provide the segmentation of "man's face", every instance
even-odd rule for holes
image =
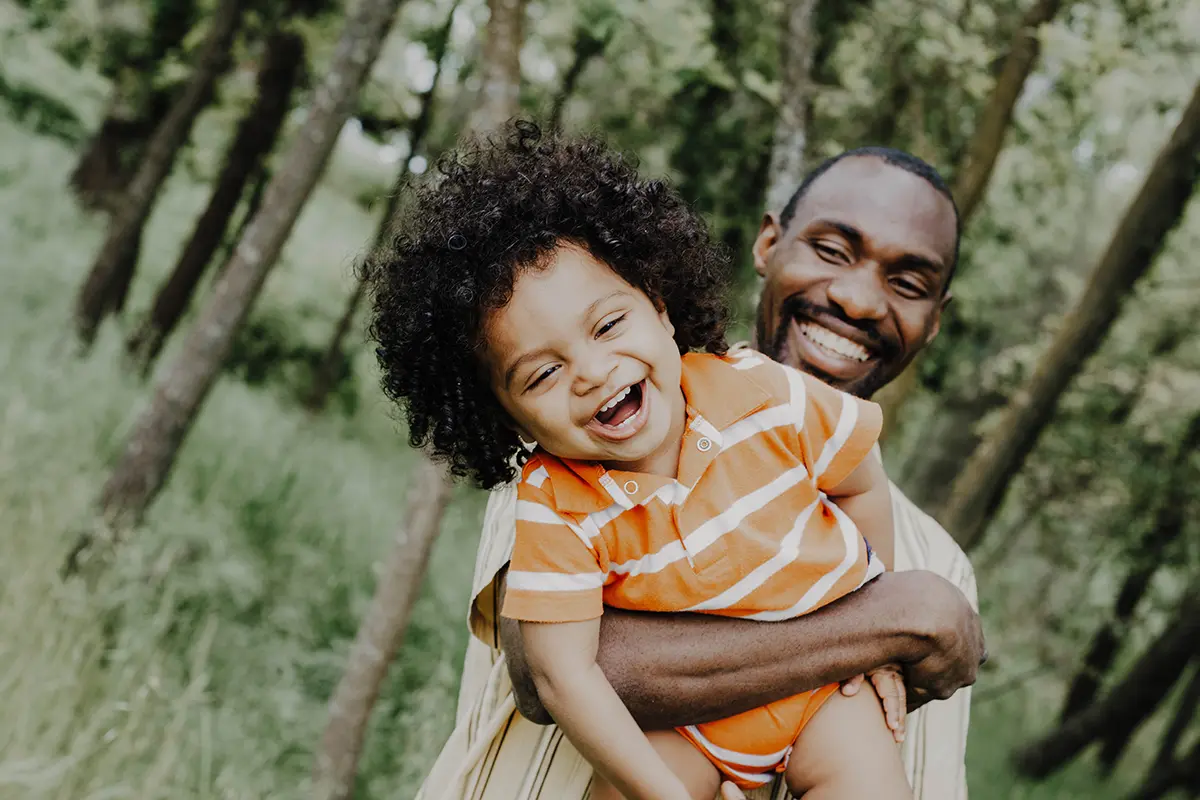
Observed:
[[[898,375],[938,331],[941,312],[950,297],[945,291],[955,252],[956,224],[951,202],[921,178],[872,156],[846,158],[817,179],[799,204],[785,231],[774,215],[767,215],[754,246],[755,267],[764,280],[756,328],[758,348],[777,361],[802,369],[849,393],[867,398]]]

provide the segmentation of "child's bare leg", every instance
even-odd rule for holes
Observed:
[[[786,776],[789,787],[793,794],[806,800],[857,800],[862,797],[877,800],[910,800],[913,796],[892,731],[887,727],[879,699],[873,691],[862,691],[851,697],[833,694],[800,733],[791,755]]]
[[[692,800],[713,800],[718,791],[720,774],[714,765],[689,742],[675,731],[654,731],[646,734],[651,744],[659,755],[687,787]],[[607,781],[598,774],[593,778],[590,796],[592,800],[622,800],[621,794]]]

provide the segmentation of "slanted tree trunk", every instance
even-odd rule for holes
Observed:
[[[1188,590],[1168,627],[1147,649],[1122,680],[1116,684],[1103,700],[1092,705],[1051,732],[1020,749],[1016,755],[1016,769],[1029,778],[1042,779],[1059,769],[1090,744],[1113,730],[1135,730],[1156,708],[1169,693],[1200,645],[1200,587],[1194,586]]]
[[[259,74],[256,99],[239,126],[225,156],[224,163],[206,208],[200,217],[172,272],[157,293],[149,315],[127,340],[127,349],[135,364],[146,371],[157,357],[165,341],[184,314],[204,272],[220,245],[229,223],[253,173],[272,148],[283,126],[294,87],[304,65],[305,50],[303,41],[297,34],[277,28],[268,38]]]
[[[1188,798],[1200,796],[1200,742],[1199,740],[1183,758],[1153,769],[1142,786],[1129,796],[1129,800],[1158,800],[1177,788],[1186,789]]]
[[[306,121],[290,143],[264,195],[263,203],[183,343],[180,354],[156,383],[150,405],[139,415],[114,468],[100,493],[99,510],[111,533],[118,536],[138,521],[164,484],[181,445],[216,378],[237,333],[326,164],[369,71],[376,59],[402,0],[362,0],[347,20],[327,74],[315,91]]]
[[[1035,0],[1022,19],[1011,39],[999,74],[978,120],[966,151],[966,162],[958,167],[952,191],[959,213],[961,229],[965,229],[984,197],[1008,130],[1011,124],[1016,103],[1037,61],[1040,50],[1039,28],[1054,18],[1062,5],[1062,0]],[[880,399],[884,409],[884,431],[893,430],[903,414],[901,410],[919,384],[918,378],[921,360],[919,355],[894,384]],[[965,422],[968,429],[979,418],[973,415]]]
[[[766,202],[769,210],[778,214],[804,178],[813,87],[812,73],[816,43],[814,16],[817,0],[788,0],[785,13],[785,34],[782,39],[781,98],[772,146]]]
[[[548,125],[551,131],[561,131],[566,104],[574,94],[580,77],[591,62],[602,55],[611,41],[613,30],[612,26],[607,26],[598,36],[589,25],[581,23],[576,26],[572,47],[572,62],[565,73],[559,89],[553,98]]]
[[[375,592],[348,656],[346,667],[329,705],[329,719],[321,740],[314,778],[314,797],[323,800],[343,799],[351,796],[358,763],[365,739],[367,724],[389,666],[403,639],[413,606],[417,599],[428,560],[452,487],[440,467],[421,457],[409,479],[405,518],[392,543],[390,552],[379,574]]]
[[[1126,630],[1137,607],[1148,590],[1152,579],[1162,562],[1166,551],[1184,531],[1187,501],[1193,482],[1188,466],[1191,455],[1200,445],[1200,414],[1191,420],[1176,452],[1163,467],[1167,482],[1156,503],[1148,502],[1157,507],[1154,521],[1132,553],[1132,565],[1117,595],[1111,619],[1103,624],[1093,638],[1081,668],[1071,683],[1060,717],[1064,721],[1081,712],[1094,701],[1101,685],[1117,655]],[[1150,498],[1135,496],[1131,503],[1140,506]]]
[[[454,16],[458,6],[456,1],[447,15],[446,20],[433,42],[429,55],[435,66],[435,71],[429,88],[421,95],[419,112],[409,127],[409,152],[402,164],[392,188],[387,197],[373,243],[374,248],[380,246],[390,230],[398,203],[410,174],[410,162],[421,150],[432,122],[436,93],[440,80],[443,60],[448,49]],[[347,301],[326,349],[314,373],[309,389],[304,399],[304,406],[315,413],[324,409],[335,383],[336,377],[347,360],[343,347],[345,339],[352,327],[364,293],[363,282],[358,281]]]
[[[1175,713],[1162,740],[1151,771],[1167,771],[1174,762],[1176,751],[1200,705],[1200,657],[1194,659],[1195,665],[1190,679],[1187,684]]]
[[[954,485],[941,521],[964,548],[969,550],[981,540],[987,521],[1052,416],[1062,394],[1093,352],[1100,346],[1134,284],[1149,270],[1167,235],[1181,219],[1200,172],[1200,89],[1198,85],[1171,137],[1158,156],[1095,269],[1083,295],[1064,320],[1061,328],[1028,381],[1014,396],[999,423],[970,458]]]
[[[345,800],[350,797],[371,710],[395,648],[387,645],[400,641],[428,552],[428,543],[423,549],[398,539],[388,560],[389,570],[377,586],[371,611],[356,638],[356,644],[331,702],[330,718],[313,768],[314,800]],[[516,58],[521,46],[521,34],[525,0],[490,0],[492,14],[485,32],[483,73],[492,81],[472,119],[473,133],[480,134],[499,126],[517,113],[519,70]],[[414,489],[410,494],[409,515],[426,514],[421,531],[430,538],[435,534],[450,490],[450,477],[422,456]],[[500,85],[501,76],[512,85]]]
[[[193,74],[188,84],[156,130],[145,151],[145,155],[129,188],[112,220],[107,237],[78,295],[74,315],[77,334],[84,345],[89,346],[103,317],[114,308],[114,300],[122,285],[127,285],[136,262],[128,257],[129,252],[136,251],[144,227],[159,191],[169,174],[180,149],[186,141],[196,118],[209,100],[216,81],[228,62],[228,53],[242,16],[239,0],[221,0]]]

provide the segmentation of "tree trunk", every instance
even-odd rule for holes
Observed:
[[[519,112],[520,58],[523,35],[526,0],[488,0],[489,18],[482,50],[481,86],[477,105],[473,112],[469,126],[474,132],[484,132],[496,129]]]
[[[1177,788],[1186,788],[1188,797],[1196,797],[1200,787],[1200,742],[1196,742],[1187,756],[1162,767],[1155,767],[1141,787],[1129,796],[1129,800],[1158,800]]]
[[[781,98],[772,145],[766,202],[768,210],[779,213],[783,208],[804,178],[813,87],[812,73],[816,43],[814,16],[817,0],[787,0],[785,34],[782,41]]]
[[[89,346],[104,315],[113,309],[114,288],[131,280],[133,276],[121,274],[123,262],[128,272],[134,263],[122,256],[135,249],[158,193],[170,172],[178,153],[188,137],[195,119],[211,98],[215,82],[228,62],[228,53],[242,16],[239,0],[221,0],[194,72],[186,87],[156,130],[146,149],[145,155],[129,188],[114,216],[106,239],[78,296],[75,311],[75,326],[82,343]]]
[[[1133,285],[1149,270],[1167,235],[1181,219],[1200,171],[1200,88],[1198,85],[1169,141],[1160,152],[1095,269],[1086,290],[1066,319],[1026,385],[1016,393],[1001,419],[970,459],[954,483],[942,522],[965,549],[972,549],[981,540],[988,518],[1001,501],[1007,487],[1050,420],[1061,395],[1092,353],[1099,348]]]
[[[571,63],[563,78],[562,84],[553,99],[548,125],[551,131],[561,131],[566,104],[575,92],[579,79],[588,65],[595,59],[602,55],[611,40],[612,28],[607,28],[601,36],[596,36],[588,26],[580,24],[575,29],[572,51],[573,55]]]
[[[241,123],[226,153],[223,166],[207,205],[171,274],[158,291],[149,316],[127,340],[127,349],[136,364],[146,371],[157,357],[165,341],[184,314],[205,270],[218,249],[247,184],[258,166],[271,150],[283,126],[290,103],[291,94],[304,64],[305,50],[303,41],[296,33],[277,29],[269,36],[259,73],[256,99]]]
[[[69,185],[81,205],[88,210],[114,210],[114,199],[128,188],[130,154],[137,151],[154,128],[155,117],[123,118],[116,109],[110,109],[104,120],[85,146],[81,156],[69,178]]]
[[[1093,702],[1118,653],[1122,638],[1138,605],[1148,590],[1152,579],[1162,562],[1167,548],[1178,540],[1184,529],[1188,495],[1193,483],[1188,467],[1190,455],[1200,446],[1200,413],[1191,420],[1178,448],[1162,469],[1168,483],[1160,493],[1156,503],[1148,497],[1135,495],[1130,505],[1143,507],[1150,505],[1156,506],[1155,520],[1134,549],[1130,570],[1117,595],[1112,616],[1095,635],[1085,657],[1083,665],[1073,680],[1060,716],[1063,722],[1081,712]]]
[[[1016,755],[1016,768],[1028,778],[1042,779],[1059,769],[1091,743],[1114,730],[1133,730],[1150,715],[1167,695],[1200,645],[1200,587],[1192,586],[1183,598],[1176,615],[1166,629],[1103,700],[1089,707],[1047,735],[1020,749]]]
[[[323,800],[343,800],[351,796],[369,719],[390,663],[403,639],[412,608],[417,598],[431,549],[453,488],[442,469],[422,457],[411,476],[404,522],[398,531],[379,577],[374,595],[347,659],[345,670],[329,704],[329,721],[322,737],[313,777],[314,797]]]
[[[430,86],[421,96],[419,112],[409,128],[409,152],[401,166],[391,191],[387,196],[373,244],[374,248],[380,246],[391,228],[395,211],[410,174],[409,165],[413,157],[422,149],[433,118],[435,98],[441,75],[443,61],[448,48],[454,16],[459,3],[454,2],[431,48],[430,56],[435,65],[435,71]],[[364,285],[359,281],[350,295],[323,356],[313,376],[309,391],[304,399],[304,406],[315,413],[324,409],[341,365],[347,360],[342,346],[352,326],[364,293]]]
[[[369,716],[397,643],[401,639],[427,554],[410,554],[411,545],[402,537],[394,544],[387,573],[381,577],[368,614],[356,638],[355,646],[331,704],[331,716],[313,767],[314,800],[346,800],[351,796],[363,739]],[[519,75],[515,58],[520,48],[521,20],[512,18],[511,12],[523,15],[523,0],[490,0],[492,15],[485,31],[484,58],[503,61],[503,68],[486,60],[482,67],[485,75],[502,76],[513,84],[508,87],[493,81],[480,99],[481,107],[471,116],[475,134],[485,134],[491,126],[500,126],[516,113]],[[450,491],[449,477],[437,466],[422,456],[416,470],[415,484],[409,495],[410,513],[423,515],[419,528],[415,519],[412,526],[415,536],[426,536],[425,549],[437,528]]]
[[[326,77],[315,90],[306,121],[290,143],[265,193],[262,208],[256,215],[183,344],[179,355],[156,383],[150,405],[139,416],[114,469],[101,492],[99,506],[105,521],[117,534],[138,521],[164,483],[181,444],[218,375],[236,335],[329,158],[402,0],[362,0],[347,21]]]
[[[1151,771],[1167,770],[1174,762],[1175,753],[1200,705],[1200,658],[1196,658],[1192,675],[1186,686],[1175,714],[1162,740]]]
[[[958,167],[953,192],[961,217],[964,221],[971,217],[983,198],[1012,119],[1014,108],[1028,77],[1032,72],[1040,51],[1039,28],[1053,19],[1062,5],[1062,0],[1035,0],[1033,6],[1027,11],[1012,38],[1002,68],[978,122],[967,150],[966,162]]]

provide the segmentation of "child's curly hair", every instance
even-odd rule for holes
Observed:
[[[712,241],[705,224],[664,181],[640,179],[633,164],[595,138],[545,137],[534,123],[516,120],[490,140],[473,140],[437,164],[440,175],[417,188],[389,241],[375,251],[362,267],[362,277],[374,301],[369,331],[382,371],[383,391],[406,411],[410,443],[449,463],[451,471],[487,489],[512,479],[525,451],[491,389],[480,355],[482,326],[489,312],[507,304],[519,273],[540,267],[561,242],[578,244],[668,311],[681,353],[695,349],[724,354],[728,310],[725,298],[729,267],[723,250]]]

